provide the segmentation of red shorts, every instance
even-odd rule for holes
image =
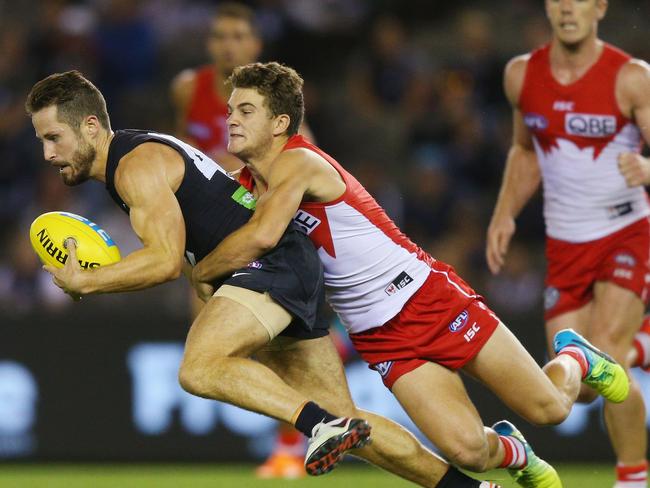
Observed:
[[[379,372],[385,385],[390,389],[398,378],[427,362],[434,362],[451,369],[461,368],[477,354],[498,326],[499,320],[483,303],[481,298],[448,266],[442,271],[434,269],[420,288],[407,302],[399,313],[384,325],[359,333],[349,335],[354,347],[371,368]]]
[[[592,300],[594,283],[598,281],[606,281],[614,283],[635,293],[647,304],[648,300],[648,279],[650,279],[650,224],[648,218],[644,218],[612,234],[596,240],[582,243],[572,243],[547,237],[546,256],[548,264],[544,304],[546,320],[567,312],[578,309]]]

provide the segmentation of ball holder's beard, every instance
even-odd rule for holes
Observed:
[[[69,177],[63,174],[63,180],[66,185],[71,186],[76,186],[88,180],[90,176],[90,172],[92,164],[96,157],[96,149],[88,144],[83,144],[74,154],[70,163],[70,167],[72,168],[72,173]]]

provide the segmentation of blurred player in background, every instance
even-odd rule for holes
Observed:
[[[650,141],[650,70],[647,64],[598,39],[597,28],[607,9],[607,0],[546,0],[546,12],[552,28],[552,42],[532,52],[512,59],[505,68],[505,91],[513,109],[513,142],[508,156],[501,189],[487,234],[487,262],[492,273],[500,272],[515,228],[515,219],[543,181],[546,234],[546,255],[548,263],[545,298],[545,321],[550,354],[554,353],[551,342],[558,330],[569,327],[577,330],[596,346],[624,365],[635,333],[639,330],[648,296],[650,233],[648,198],[642,185],[650,183],[650,161],[639,154],[641,143]],[[645,488],[647,484],[645,406],[637,384],[633,380],[629,397],[622,404],[604,403],[605,420],[617,461],[617,488]],[[593,400],[594,391],[583,391],[582,399]]]
[[[227,171],[235,171],[241,168],[242,162],[227,151],[227,103],[231,89],[225,82],[235,67],[257,61],[262,51],[263,45],[255,20],[255,12],[247,6],[236,2],[225,2],[220,4],[210,23],[210,32],[206,43],[206,47],[211,63],[198,68],[184,70],[175,77],[171,86],[172,99],[175,109],[177,136],[198,148],[220,163]],[[307,125],[303,123],[300,128],[300,133],[313,141],[313,136]]]
[[[220,3],[210,23],[210,30],[206,48],[211,63],[195,69],[184,70],[175,77],[171,86],[172,99],[175,110],[177,136],[206,153],[228,171],[234,174],[243,166],[242,162],[227,151],[227,103],[231,89],[225,82],[235,67],[257,61],[262,51],[262,39],[255,22],[255,12],[248,6],[235,2]],[[279,424],[278,434],[271,456],[255,471],[258,476],[264,478],[296,478],[304,475],[303,461],[305,449],[304,437],[289,425]],[[191,291],[191,305],[193,316],[197,315],[204,303]],[[299,130],[313,141],[313,136],[304,123]]]
[[[229,102],[229,149],[246,163],[239,180],[251,190],[261,193],[252,219],[225,239],[193,269],[194,281],[207,282],[224,275],[271,249],[291,222],[300,224],[316,246],[323,265],[328,302],[345,325],[354,346],[364,360],[377,371],[421,431],[455,464],[478,473],[496,467],[508,468],[519,484],[526,487],[560,488],[562,483],[554,469],[533,452],[530,446],[515,426],[505,421],[485,427],[463,384],[459,369],[480,380],[517,413],[535,424],[560,423],[568,414],[579,393],[581,380],[591,384],[613,401],[622,401],[628,394],[628,380],[623,369],[603,355],[571,330],[560,331],[556,337],[558,356],[542,371],[516,338],[450,266],[432,258],[403,234],[361,184],[330,156],[294,132],[301,118],[302,79],[293,69],[276,63],[256,63],[235,69],[230,79],[234,89]]]
[[[171,86],[172,99],[175,109],[177,135],[202,151],[222,165],[227,171],[237,171],[242,165],[238,159],[227,152],[227,132],[226,125],[227,109],[226,102],[230,94],[229,88],[223,83],[236,66],[257,60],[262,50],[262,41],[255,24],[254,13],[249,7],[236,3],[222,3],[210,23],[210,31],[206,46],[211,63],[195,69],[184,70],[175,77]]]

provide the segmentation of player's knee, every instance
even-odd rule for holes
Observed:
[[[562,423],[568,416],[570,412],[570,406],[565,404],[561,402],[555,402],[545,408],[539,420],[538,425],[556,425]]]
[[[178,376],[179,382],[182,388],[187,392],[194,395],[201,396],[200,392],[202,389],[200,377],[195,367],[187,365],[184,361],[179,370]]]
[[[201,364],[196,362],[183,361],[179,370],[178,378],[181,386],[185,391],[193,395],[208,398],[219,399],[218,385],[207,381],[210,378],[214,378],[213,374],[218,367],[218,364],[214,364],[210,371],[211,374],[207,374],[206,368]]]
[[[486,435],[470,435],[467,433],[457,438],[453,445],[448,447],[444,453],[451,463],[462,468],[475,472],[482,472],[486,471],[489,460],[489,447]]]
[[[524,415],[527,420],[532,423],[539,426],[548,425],[555,425],[564,421],[569,416],[571,405],[556,397],[550,397],[548,398],[541,399],[536,402],[531,402],[529,410]]]

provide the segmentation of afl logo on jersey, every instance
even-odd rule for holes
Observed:
[[[567,113],[565,117],[565,131],[569,134],[579,136],[595,138],[611,136],[616,134],[616,117],[611,115],[602,115],[571,113]]]
[[[469,314],[468,310],[463,310],[456,318],[454,321],[449,324],[449,330],[452,332],[457,332],[463,329],[467,325]]]
[[[527,113],[524,117],[524,122],[527,127],[532,130],[545,130],[548,126],[548,122],[547,118],[542,115],[534,113]]]

